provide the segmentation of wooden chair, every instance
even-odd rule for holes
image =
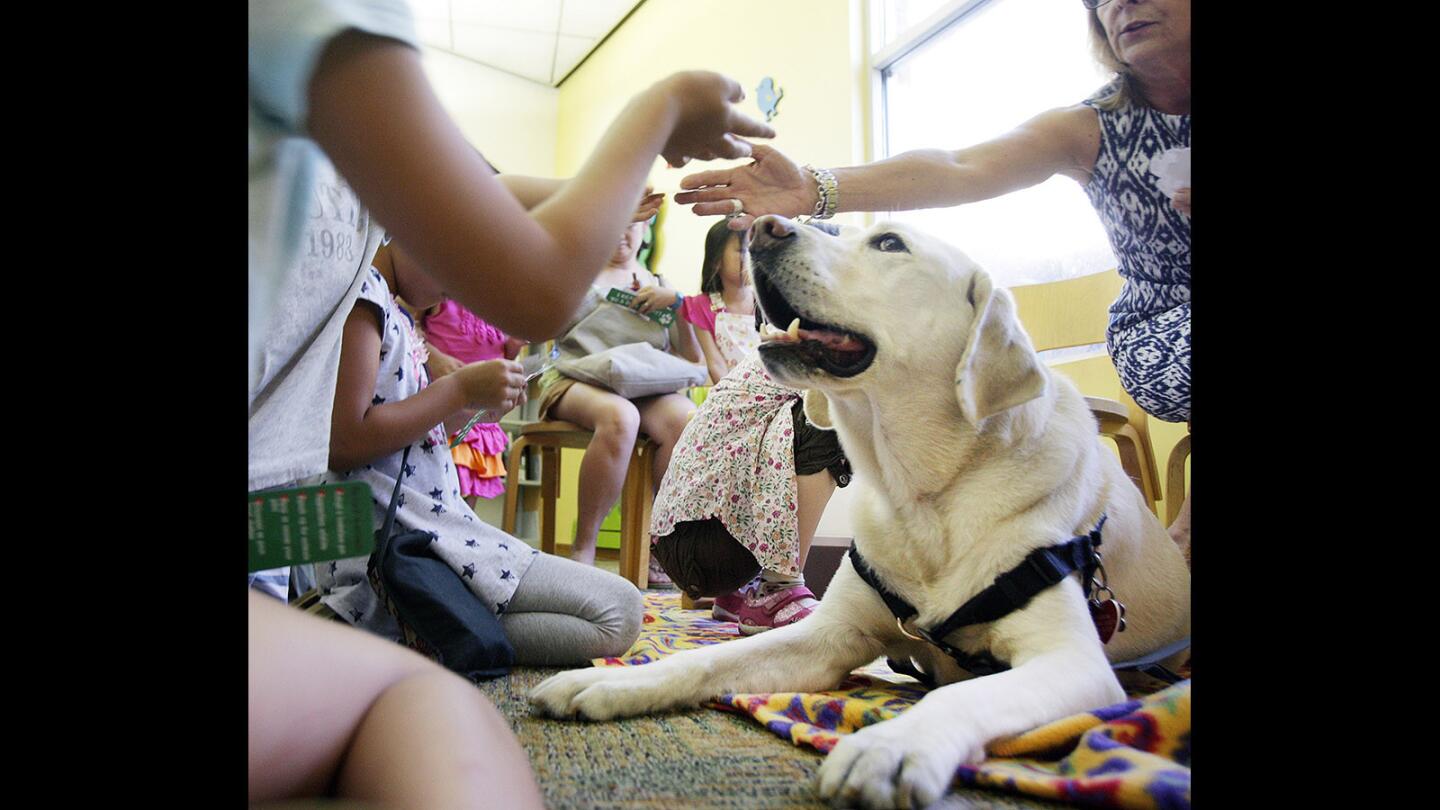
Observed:
[[[1175,522],[1185,499],[1185,463],[1190,453],[1190,434],[1187,428],[1187,433],[1179,440],[1170,453],[1167,465],[1167,475],[1165,492],[1167,499],[1167,516],[1165,525],[1169,526]]]
[[[542,552],[554,554],[556,544],[556,505],[559,496],[560,474],[560,449],[587,449],[594,433],[572,423],[555,420],[545,420],[525,425],[511,447],[506,463],[507,475],[502,529],[514,535],[518,515],[520,459],[526,447],[538,449],[541,455],[541,507],[540,535]],[[648,586],[649,544],[649,527],[653,502],[653,454],[657,446],[647,436],[639,435],[632,453],[621,495],[620,575],[643,590]]]
[[[1114,269],[1077,278],[1041,284],[1025,285],[1008,288],[1017,305],[1017,312],[1037,351],[1043,351],[1104,343],[1109,308],[1123,285],[1123,280]],[[1148,415],[1117,385],[1119,400],[1087,396],[1086,400],[1100,425],[1100,432],[1116,442],[1123,468],[1144,496],[1152,512],[1158,514],[1157,502],[1161,499],[1160,480],[1148,428]]]

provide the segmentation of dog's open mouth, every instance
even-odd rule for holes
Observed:
[[[788,356],[808,367],[816,368],[837,377],[852,377],[866,370],[873,361],[876,351],[874,343],[866,336],[853,331],[809,319],[799,312],[760,274],[755,274],[754,283],[757,300],[766,323],[761,328],[762,354]],[[784,324],[784,331],[775,327]]]

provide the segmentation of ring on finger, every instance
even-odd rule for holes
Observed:
[[[742,213],[744,208],[742,201],[737,198],[731,198],[730,201],[732,209],[730,213],[732,215],[737,215]]]

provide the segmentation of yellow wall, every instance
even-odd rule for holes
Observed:
[[[868,75],[863,43],[863,1],[851,0],[648,0],[560,87],[556,168],[558,176],[570,176],[578,170],[629,98],[663,77],[680,70],[705,69],[723,73],[740,83],[747,95],[740,109],[761,121],[755,89],[767,75],[785,92],[772,123],[779,136],[770,142],[795,160],[821,166],[851,165],[868,160]],[[699,290],[704,234],[716,218],[694,216],[685,206],[674,206],[667,214],[664,249],[659,270],[669,283],[688,294]],[[580,451],[563,451],[561,490],[563,494],[557,509],[557,542],[568,543],[572,536]],[[747,161],[713,162],[671,171],[658,158],[650,177],[657,191],[677,191],[680,178],[691,172],[740,164]],[[837,222],[858,225],[867,221],[862,215],[840,215]]]

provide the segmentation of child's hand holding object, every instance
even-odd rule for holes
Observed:
[[[468,364],[455,372],[467,406],[498,415],[503,415],[525,400],[526,381],[522,365],[518,361],[497,359]]]

